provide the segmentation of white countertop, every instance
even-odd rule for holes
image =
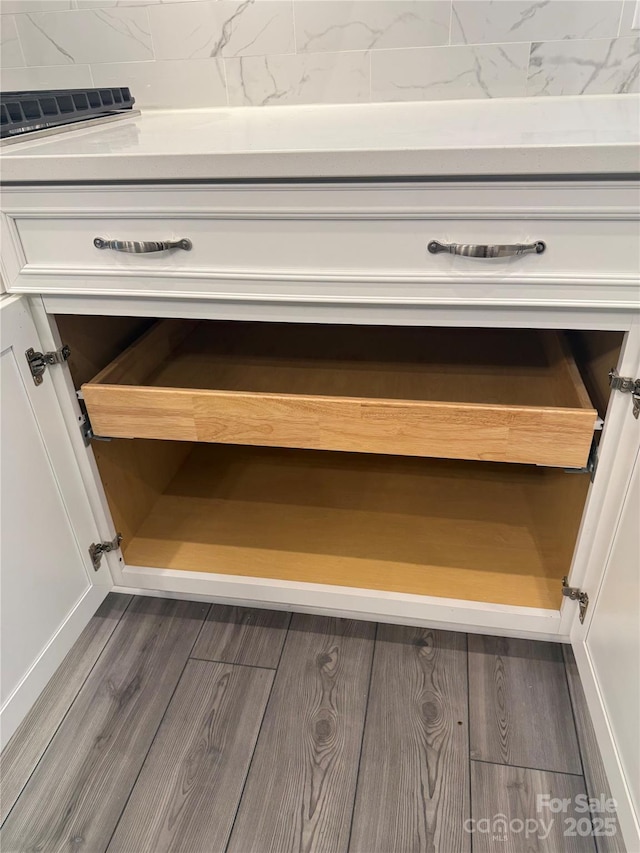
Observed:
[[[1,153],[3,182],[30,182],[257,179],[351,178],[522,175],[630,174],[640,172],[640,95],[616,95],[375,104],[154,111],[99,127],[87,128],[6,146]]]

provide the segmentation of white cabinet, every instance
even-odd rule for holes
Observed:
[[[38,558],[46,532],[33,538],[28,500],[11,505],[9,635],[30,652],[7,670],[14,683],[69,613],[109,573],[114,588],[453,629],[574,642],[613,785],[628,833],[634,830],[629,777],[633,772],[630,715],[618,716],[620,673],[606,666],[613,613],[634,603],[624,590],[637,574],[637,545],[621,544],[637,533],[633,492],[622,510],[640,437],[629,394],[615,392],[608,407],[607,369],[639,377],[637,186],[619,182],[277,186],[14,187],[4,195],[5,273],[11,292],[29,294],[43,349],[71,344],[73,362],[50,367],[40,388],[30,387],[41,443],[54,435],[64,457],[49,455],[60,494],[46,524],[63,510],[67,533],[58,535],[59,562],[47,542],[47,574]],[[564,338],[588,331],[617,336],[618,346],[591,352],[602,398],[592,404]],[[427,254],[428,241],[519,244],[545,239],[545,253],[492,259]],[[124,254],[94,247],[93,238],[139,241],[193,239],[192,251]],[[40,600],[16,579],[23,555],[39,591],[53,581],[55,607],[30,630],[30,610]],[[11,491],[33,443],[12,414],[6,425],[15,454],[8,467]],[[119,533],[123,546],[95,575],[88,559],[88,545]],[[82,387],[95,428],[113,441],[85,446],[75,392]],[[563,471],[585,464],[598,416],[605,416],[596,477]],[[562,575],[591,599],[582,625],[577,602],[562,596]],[[632,669],[636,662],[631,609],[619,659]],[[22,350],[35,344],[35,332],[16,341],[13,359],[30,382]],[[348,328],[338,333],[336,325],[396,327],[386,339]],[[277,324],[336,324],[322,334],[284,329]],[[469,367],[484,357],[491,368],[478,378]],[[51,500],[42,485],[37,507]],[[414,354],[392,359],[394,347]]]
[[[618,803],[618,811],[628,850],[640,849],[640,741],[638,723],[640,719],[640,620],[638,610],[640,599],[640,423],[626,411],[625,417],[616,422],[615,447],[610,460],[604,459],[609,477],[608,499],[595,523],[596,529],[591,552],[585,555],[585,588],[589,590],[590,602],[584,622],[574,621],[571,631],[571,640],[613,794]],[[635,352],[635,370],[640,366],[640,360]],[[623,402],[621,398],[612,400],[612,407]],[[633,371],[631,358],[627,366]]]
[[[640,552],[640,454],[638,454],[610,553],[604,578],[596,600],[586,636],[585,644],[603,707],[618,754],[621,774],[626,784],[617,797],[620,802],[625,802],[627,793],[635,808],[636,820],[640,812],[640,748],[638,728],[640,717],[640,682],[634,676],[640,672],[640,621],[638,617],[638,602],[640,598],[640,574],[638,570],[638,556]]]
[[[636,302],[639,251],[637,187],[633,181],[583,182],[449,182],[435,183],[287,184],[106,187],[6,187],[3,193],[2,233],[7,286],[11,291],[75,299],[105,297],[131,305],[136,297],[142,301],[183,298],[200,312],[210,299],[209,310],[238,312],[246,319],[320,319],[320,313],[339,323],[390,322],[431,324],[445,306],[507,308],[505,321],[516,305],[522,321],[528,310],[547,304],[563,308],[631,309]],[[446,253],[433,255],[426,250],[430,241],[467,244],[528,244],[543,240],[546,251],[485,261]],[[131,253],[96,248],[95,238],[111,241],[191,241],[191,248],[167,252]]]
[[[39,348],[35,327],[23,297],[5,296],[0,302],[1,342],[1,541],[1,731],[4,745],[111,587],[106,571],[94,573],[87,549],[97,534],[56,395],[50,383],[35,387],[24,353],[29,347]]]

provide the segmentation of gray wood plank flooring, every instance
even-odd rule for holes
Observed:
[[[612,796],[602,761],[593,726],[586,703],[584,692],[579,676],[573,652],[570,646],[564,646],[563,650],[569,687],[580,748],[582,757],[587,794],[592,798],[610,800]],[[599,853],[624,853],[624,846],[619,828],[613,835],[598,835],[595,842]],[[611,818],[617,826],[617,819],[614,813],[602,813],[601,817]]]
[[[5,820],[79,691],[103,650],[132,598],[126,595],[109,594],[85,629],[3,751],[0,767],[0,824]]]
[[[230,663],[277,668],[290,620],[290,613],[286,612],[213,605],[194,648],[193,657],[198,659],[213,660]]]
[[[287,853],[295,851],[347,851],[348,840],[366,707],[375,629],[375,624],[294,614],[228,849],[237,853]]]
[[[584,778],[578,776],[471,761],[473,853],[493,853],[498,849],[510,853],[595,853],[594,839],[589,835],[581,835],[577,821],[585,816],[569,807],[566,812],[555,813],[538,801],[538,797],[548,795],[559,798],[569,798],[573,804],[578,795],[585,796]]]
[[[561,648],[556,644],[478,635],[469,635],[470,746],[472,758],[491,762],[582,775],[582,770]]]
[[[463,634],[380,624],[377,635],[364,742],[359,775],[350,849],[356,853],[387,853],[391,851],[454,850],[460,853],[470,850],[471,836],[462,829],[469,812],[469,773],[467,671],[466,639]],[[381,756],[385,757],[382,771]]]
[[[175,853],[225,849],[274,678],[271,670],[192,660],[188,663],[109,847],[109,853]]]
[[[124,614],[100,660],[89,676],[3,827],[0,846],[4,853],[22,850],[41,851],[84,851],[95,853],[105,850],[207,613],[208,604],[148,598],[136,598]]]
[[[286,614],[184,602],[111,596],[90,624],[2,755],[5,820],[0,837],[2,853],[104,853],[366,853],[625,853],[621,835],[593,839],[583,821],[575,835],[564,835],[567,813],[546,832],[549,814],[538,809],[537,794],[575,798],[579,792],[595,796],[609,791],[572,657],[564,661],[561,646],[320,617]],[[491,821],[503,814],[508,832],[493,832]]]

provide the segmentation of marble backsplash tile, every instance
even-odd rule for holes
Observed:
[[[424,100],[521,96],[525,94],[529,48],[528,43],[497,45],[482,45],[382,51],[372,54],[372,101]]]
[[[14,16],[8,15],[2,17],[2,24],[0,28],[0,65],[3,69],[21,67],[25,65],[24,57],[18,34]]]
[[[46,66],[3,69],[1,75],[2,89],[6,91],[77,88],[89,87],[95,85],[89,65],[61,65],[57,66]]]
[[[2,89],[68,87],[91,85],[130,85],[141,107],[253,105],[506,97],[639,92],[640,29],[633,29],[638,0],[0,0],[1,85]]]
[[[391,0],[385,3],[378,0],[361,0],[357,2],[347,2],[320,0],[303,0],[295,5],[296,48],[298,52],[311,52],[384,49],[448,44],[449,38],[451,3],[447,0],[416,0],[409,2],[402,0]]]
[[[116,7],[94,10],[42,12],[16,15],[15,19],[27,66],[109,62],[117,55],[118,61],[141,61],[154,59],[147,8],[143,7]]]
[[[294,52],[293,0],[269,0],[255,3],[230,0],[209,0],[209,2],[188,2],[149,6],[150,25],[154,44],[156,59],[187,59],[252,55],[261,56]]]
[[[623,94],[640,92],[640,38],[625,38],[533,43],[531,50],[527,86],[527,95]]]
[[[0,14],[28,13],[42,11],[49,11],[68,10],[73,8],[73,0],[1,0],[0,5]]]
[[[622,8],[621,0],[546,0],[452,0],[451,44],[463,43],[467,44],[536,41],[563,39],[611,38],[617,36]]]
[[[106,63],[95,66],[93,70],[93,84],[97,86],[120,86],[125,81],[135,94],[137,105],[143,108],[162,108],[168,103],[181,103],[186,108],[197,108],[209,106],[227,106],[226,82],[222,59],[191,59],[180,62],[163,61],[124,63]]]
[[[229,106],[255,106],[320,103],[356,103],[370,101],[370,60],[367,52],[350,51],[336,54],[296,54],[262,57],[241,57],[225,60]]]

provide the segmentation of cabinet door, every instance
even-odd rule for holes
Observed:
[[[619,436],[609,487],[612,497],[603,515],[594,543],[595,560],[600,562],[601,572],[596,576],[594,564],[589,567],[585,586],[590,599],[584,624],[575,619],[571,639],[612,793],[618,804],[618,816],[628,851],[640,849],[640,543],[640,421],[633,418],[628,394],[614,402],[624,406],[624,424]]]
[[[1,410],[0,429],[1,450],[0,579],[1,588],[0,667],[1,724],[2,744],[6,743],[111,587],[107,567],[95,573],[87,548],[96,541],[97,531],[53,386],[46,371],[41,385],[35,386],[24,354],[28,348],[40,349],[34,324],[23,297],[5,296],[0,299]]]

